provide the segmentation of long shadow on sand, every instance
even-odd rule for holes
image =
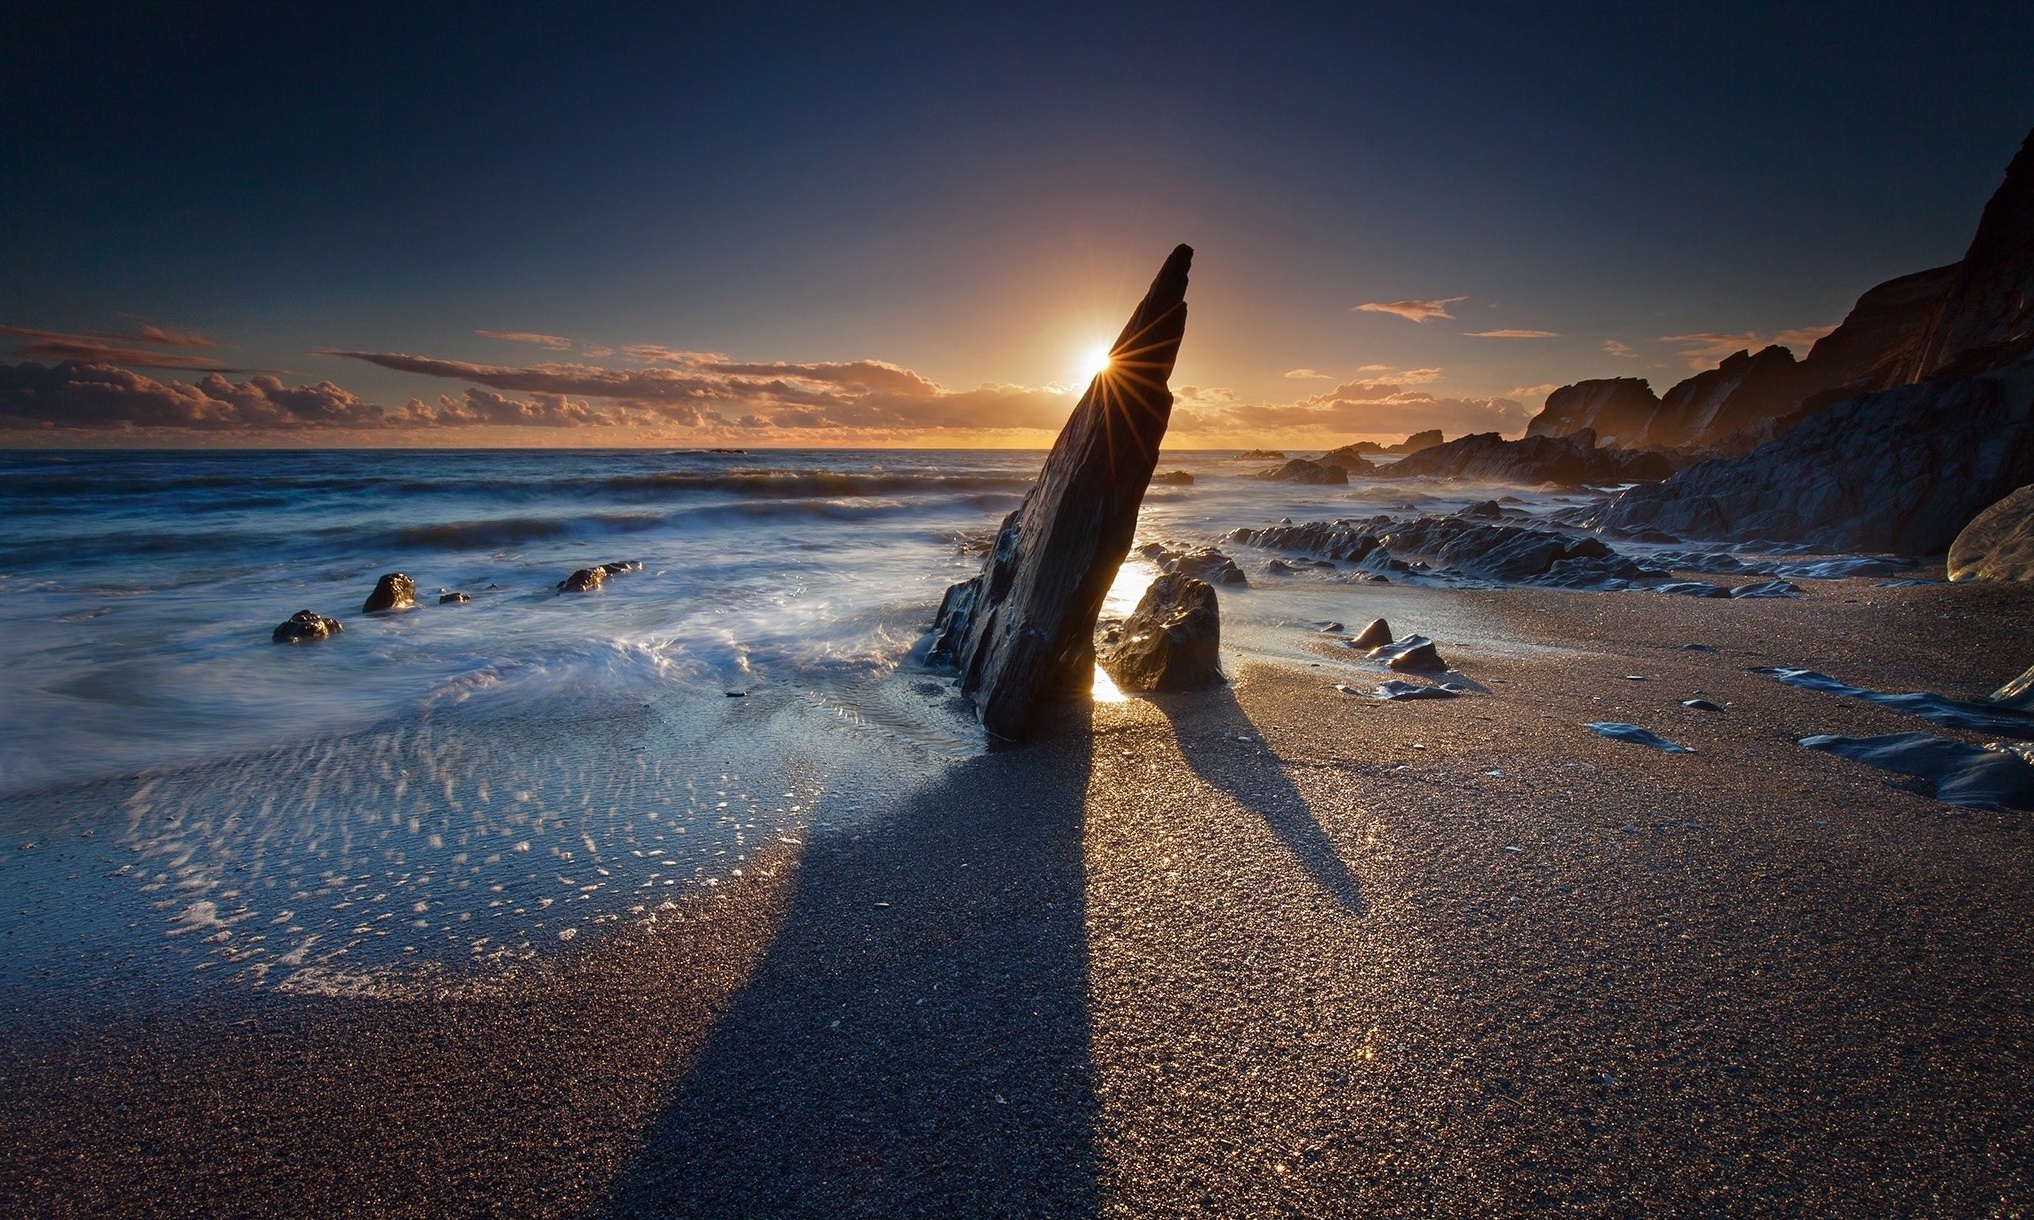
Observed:
[[[1097,1108],[1089,1048],[1082,836],[1091,754],[1087,708],[1083,704],[1026,749],[995,753],[956,765],[879,829],[814,843],[799,866],[790,913],[766,959],[684,1078],[602,1210],[608,1215],[956,1215],[1087,1216],[1098,1210],[1094,1137]]]
[[[1161,696],[1151,700],[1170,720],[1181,753],[1196,775],[1260,817],[1306,873],[1351,914],[1361,916],[1368,910],[1358,885],[1279,761],[1262,743],[1262,736],[1227,686],[1191,696]]]

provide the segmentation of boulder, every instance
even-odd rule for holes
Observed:
[[[1256,477],[1269,481],[1319,485],[1334,484],[1345,484],[1349,481],[1347,469],[1340,465],[1326,464],[1305,459],[1291,459],[1281,466],[1260,471]]]
[[[464,592],[450,591],[441,594],[438,600],[440,604],[452,604],[468,602],[472,600],[472,596]]]
[[[1417,453],[1440,445],[1445,441],[1441,429],[1432,429],[1413,434],[1404,441],[1386,447],[1384,451],[1388,453],[1406,455]]]
[[[1839,551],[1885,551],[1913,555],[1942,555],[1976,514],[2034,478],[2034,362],[1961,380],[1928,382],[1844,399],[1745,456],[1703,461],[1658,484],[1634,486],[1581,518],[1596,528],[1660,529],[1685,538],[1725,540],[1765,539]]]
[[[1449,667],[1439,654],[1434,642],[1426,637],[1416,634],[1399,641],[1372,648],[1366,654],[1368,659],[1381,662],[1393,669],[1401,671],[1434,673],[1447,671]]]
[[[1370,456],[1385,453],[1384,446],[1372,441],[1360,441],[1324,453],[1319,460],[1323,464],[1341,465],[1348,471],[1362,473],[1370,469],[1373,464],[1367,460]]]
[[[1203,547],[1185,552],[1164,551],[1155,557],[1163,572],[1189,576],[1214,584],[1248,585],[1247,577],[1231,558],[1217,549]]]
[[[583,592],[599,590],[604,587],[609,574],[604,566],[577,570],[556,585],[557,592]]]
[[[1382,647],[1393,643],[1393,636],[1386,620],[1379,618],[1373,620],[1349,641],[1351,647],[1366,650]]]
[[[1988,580],[2019,581],[2034,579],[2034,483],[2021,487],[1984,509],[1957,535],[1948,552],[1947,574],[1950,581]]]
[[[1145,691],[1191,691],[1205,689],[1224,681],[1218,666],[1219,612],[1215,590],[1206,582],[1182,574],[1167,574],[1154,581],[1120,629],[1120,641],[1101,656],[1100,662],[1121,689]]]
[[[380,577],[374,589],[363,604],[362,609],[365,614],[410,608],[415,605],[416,586],[412,578],[400,573],[390,573]]]
[[[1451,477],[1523,484],[1553,483],[1568,486],[1600,485],[1663,479],[1672,473],[1672,464],[1660,454],[1597,447],[1594,431],[1584,429],[1568,437],[1532,436],[1509,442],[1496,433],[1474,434],[1415,453],[1377,472],[1382,477]]]
[[[319,615],[310,610],[306,609],[298,612],[289,619],[276,627],[272,633],[272,642],[291,644],[322,641],[344,630],[338,620]]]
[[[1097,615],[1133,538],[1140,503],[1152,475],[1174,401],[1167,386],[1183,335],[1191,248],[1181,244],[1170,255],[1111,350],[1110,366],[1096,377],[1064,426],[1023,504],[1004,520],[979,576],[949,588],[936,621],[929,659],[955,664],[959,687],[989,734],[1012,742],[1024,738],[1039,698],[1090,690]]]

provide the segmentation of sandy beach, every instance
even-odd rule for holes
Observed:
[[[1337,615],[1427,633],[1482,691],[1451,701],[1385,703],[1335,690],[1385,676],[1299,626],[1238,643],[1224,690],[1067,708],[1034,745],[958,762],[881,819],[772,848],[720,886],[694,888],[658,921],[589,935],[487,991],[420,988],[400,1000],[219,993],[140,1019],[29,1004],[6,1013],[0,1192],[34,1215],[1292,1215],[1703,1212],[2013,1214],[2034,1204],[2034,990],[2028,914],[2034,855],[2023,815],[1952,809],[1893,775],[1794,745],[1800,735],[1928,730],[1897,710],[1788,687],[1749,668],[1805,665],[1865,687],[1977,697],[2025,668],[2034,592],[2017,586],[1881,586],[1846,579],[1779,601],[1359,585],[1332,591]],[[1675,755],[1593,736],[1581,723],[1631,720],[1693,749]]]

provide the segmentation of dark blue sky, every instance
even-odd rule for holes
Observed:
[[[330,379],[368,408],[491,387],[553,426],[573,401],[621,419],[644,401],[629,369],[678,370],[698,382],[730,429],[744,413],[783,444],[820,440],[730,362],[894,362],[939,385],[899,408],[870,386],[862,415],[810,404],[841,439],[963,440],[967,429],[1046,422],[1053,403],[1031,392],[947,402],[945,392],[1074,382],[1082,348],[1110,334],[1174,241],[1196,245],[1193,316],[1177,382],[1198,387],[1189,421],[1329,435],[1397,431],[1423,408],[1456,433],[1499,395],[1538,406],[1534,386],[1626,372],[1671,383],[1709,348],[1832,324],[1872,282],[1957,258],[2034,113],[2034,6],[1405,5],[1275,9],[1197,6],[686,8],[487,6],[12,4],[0,20],[0,326],[70,335],[133,335],[142,324],[206,336],[216,347],[101,343],[176,357],[138,377],[195,382],[202,363],[277,374],[283,387]],[[1261,412],[1353,382],[1377,383],[1375,417]],[[549,364],[616,372],[608,399],[578,380],[470,371]],[[1353,305],[1458,299],[1425,322]],[[323,350],[435,358],[429,376]],[[53,362],[56,341],[14,334],[18,358]],[[556,335],[570,347],[493,340],[479,330]],[[628,344],[726,356],[726,362],[625,352]],[[1549,338],[1470,337],[1488,331],[1553,332]]]

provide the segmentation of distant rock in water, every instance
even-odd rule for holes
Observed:
[[[455,591],[443,592],[438,599],[439,604],[452,604],[470,602],[473,598],[467,593]]]
[[[979,576],[949,588],[936,621],[930,659],[951,661],[959,670],[959,686],[990,735],[1012,741],[1025,737],[1037,699],[1091,689],[1097,615],[1133,539],[1139,507],[1150,480],[1173,405],[1168,383],[1184,332],[1190,246],[1175,248],[1111,349],[1111,363],[1091,384],[1059,435],[1024,503],[1004,520]]]
[[[1122,690],[1194,692],[1223,682],[1219,667],[1219,607],[1214,589],[1205,582],[1187,575],[1169,574],[1161,576],[1149,586],[1132,615],[1121,624],[1119,642],[1100,657],[1100,663]]]
[[[1195,476],[1185,470],[1176,470],[1161,474],[1155,475],[1152,481],[1158,484],[1180,486],[1193,485],[1195,481]]]
[[[1914,555],[1942,555],[1977,513],[2034,479],[2034,362],[1950,383],[1930,382],[1845,399],[1747,455],[1700,463],[1661,483],[1630,488],[1584,519],[1602,529],[1658,528],[1682,537],[1718,540],[1761,538],[1838,550],[1886,551]]]
[[[1404,441],[1385,447],[1385,452],[1393,454],[1410,455],[1444,444],[1443,432],[1439,429],[1432,429],[1413,434]]]
[[[1252,449],[1237,454],[1235,460],[1277,460],[1281,461],[1286,458],[1286,454],[1280,451]]]
[[[1664,479],[1673,472],[1670,461],[1656,453],[1596,447],[1595,432],[1585,429],[1568,437],[1530,436],[1508,442],[1496,433],[1475,434],[1426,449],[1377,470],[1380,477],[1455,477],[1521,484],[1553,483],[1566,486],[1601,485]]]
[[[298,612],[289,619],[276,627],[272,633],[272,642],[291,644],[322,641],[344,630],[338,620],[319,615],[310,610],[306,609]]]
[[[613,561],[591,568],[577,570],[556,585],[557,592],[585,592],[598,590],[604,587],[610,576],[642,570],[643,564],[639,561]]]
[[[390,573],[382,576],[362,606],[363,613],[372,613],[409,608],[415,604],[416,585],[411,578],[401,573]]]
[[[1358,473],[1366,472],[1373,465],[1368,460],[1369,456],[1385,453],[1385,447],[1373,441],[1360,441],[1324,453],[1319,460],[1323,464],[1341,465],[1347,470]]]
[[[2019,488],[1982,511],[1955,537],[1948,554],[1947,575],[1950,581],[1988,580],[2023,581],[2034,579],[2034,483]]]
[[[1326,464],[1305,459],[1292,459],[1279,467],[1259,471],[1256,477],[1269,481],[1308,484],[1347,484],[1349,471],[1341,465]]]

